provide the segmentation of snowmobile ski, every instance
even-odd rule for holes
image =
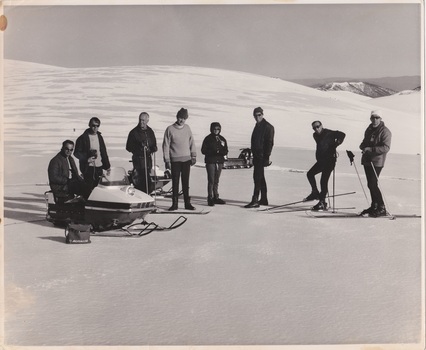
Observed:
[[[285,207],[301,203],[309,202],[308,201],[304,199],[302,200],[284,204],[282,205],[274,206],[263,209],[260,211],[269,211],[283,208],[284,207]],[[328,198],[330,198],[347,195],[354,194],[357,192],[348,192],[346,193],[342,193],[334,195],[328,196]]]

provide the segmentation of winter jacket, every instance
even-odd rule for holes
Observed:
[[[345,138],[345,133],[339,131],[335,131],[323,128],[321,134],[313,133],[313,137],[316,142],[316,160],[319,162],[324,162],[331,161],[335,159],[335,154],[337,146],[343,142]]]
[[[144,157],[146,156],[147,168],[150,169],[152,165],[151,153],[157,152],[157,141],[153,130],[148,126],[146,130],[144,130],[138,125],[129,132],[126,144],[126,151],[133,153],[132,160],[135,168],[145,168],[145,161]],[[145,146],[148,148],[144,151]]]
[[[191,129],[188,125],[184,124],[182,128],[178,127],[175,123],[166,128],[164,136],[162,148],[163,148],[163,155],[165,163],[172,162],[185,162],[190,160],[196,157],[196,148]]]
[[[52,191],[56,196],[61,197],[66,196],[67,192],[67,184],[69,180],[69,177],[70,165],[71,167],[72,180],[84,181],[79,174],[74,160],[72,156],[68,157],[68,161],[66,156],[60,152],[49,162],[48,171],[49,184]]]
[[[87,160],[92,156],[90,152],[90,143],[89,134],[91,130],[88,127],[81,136],[78,137],[76,141],[75,146],[74,156],[79,159],[80,171],[84,174],[87,166],[89,166]],[[100,155],[102,163],[102,168],[107,171],[111,167],[108,156],[105,143],[102,136],[100,132],[97,132],[98,137],[100,149]]]
[[[256,124],[252,133],[251,140],[251,148],[254,158],[261,158],[266,160],[270,157],[274,143],[274,127],[268,122],[263,118],[262,121]]]
[[[379,125],[374,129],[371,123],[365,131],[363,142],[360,145],[360,149],[363,150],[367,147],[371,147],[373,149],[371,151],[367,151],[363,153],[361,160],[361,165],[371,165],[370,163],[372,162],[374,166],[383,167],[385,163],[386,156],[390,149],[392,135],[389,129],[385,125],[382,120]]]
[[[223,136],[214,134],[213,132],[213,128],[221,125],[218,123],[211,123],[211,134],[205,137],[203,141],[201,151],[205,156],[205,164],[214,164],[216,163],[223,164],[225,160],[225,157],[228,153],[228,148],[226,139]]]

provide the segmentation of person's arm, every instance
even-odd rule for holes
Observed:
[[[49,184],[65,185],[68,181],[68,177],[63,174],[60,164],[56,159],[52,159],[49,164],[48,169]]]
[[[372,147],[372,152],[378,155],[387,153],[390,150],[391,142],[392,135],[389,129],[385,128],[381,136],[380,140],[378,144]]]
[[[162,146],[163,154],[163,158],[165,165],[166,169],[170,169],[170,136],[171,138],[170,134],[169,129],[168,127],[165,131]]]

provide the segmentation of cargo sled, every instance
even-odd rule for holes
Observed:
[[[227,158],[224,163],[223,169],[232,169],[251,168],[253,165],[253,158],[252,153],[250,148],[243,148],[245,149],[240,149],[241,152],[238,158]]]
[[[58,226],[65,226],[70,223],[92,225],[94,231],[102,231],[121,228],[130,224],[139,219],[143,220],[145,216],[156,209],[154,200],[152,197],[137,189],[130,183],[128,174],[123,167],[113,168],[102,176],[98,186],[93,189],[87,201],[77,197],[62,204],[57,203],[55,197],[51,191],[45,192],[45,197],[47,209],[46,220]]]

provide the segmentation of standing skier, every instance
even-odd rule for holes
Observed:
[[[139,114],[139,124],[129,132],[126,144],[126,150],[132,153],[132,160],[135,173],[135,187],[140,190],[148,194],[150,194],[154,189],[154,185],[151,179],[150,174],[152,167],[152,159],[151,154],[157,152],[157,141],[153,130],[148,125],[150,116],[146,111]]]
[[[201,151],[205,156],[205,160],[208,180],[208,194],[207,201],[209,206],[213,206],[216,204],[225,204],[225,201],[219,198],[218,188],[219,180],[225,159],[225,157],[228,153],[227,140],[220,134],[221,130],[221,125],[217,122],[212,122],[210,128],[210,133],[203,141]]]
[[[370,208],[365,209],[362,214],[367,214],[374,217],[387,215],[383,197],[378,186],[378,178],[385,164],[386,156],[390,149],[392,135],[390,131],[385,125],[381,118],[382,114],[381,110],[373,110],[370,117],[371,123],[365,131],[364,138],[360,146],[362,153],[361,163],[364,167],[372,202]]]
[[[251,202],[243,207],[247,208],[256,208],[262,205],[268,205],[266,180],[264,173],[264,168],[269,166],[271,163],[269,159],[271,154],[274,142],[274,127],[264,119],[262,107],[258,107],[253,110],[253,115],[256,121],[256,124],[252,133],[251,142],[251,148],[253,156],[253,165],[254,169],[253,173],[254,185],[254,190]],[[260,202],[258,199],[260,193],[261,195]]]
[[[336,165],[336,149],[345,139],[345,133],[339,131],[335,131],[324,128],[320,121],[315,121],[311,124],[314,131],[313,136],[316,143],[316,162],[308,172],[307,177],[312,189],[311,193],[304,199],[306,201],[318,199],[320,200],[311,210],[327,210],[327,204],[325,200],[328,191],[328,183],[330,176]],[[321,173],[320,186],[321,184],[321,192],[318,191],[315,176],[319,173]]]

